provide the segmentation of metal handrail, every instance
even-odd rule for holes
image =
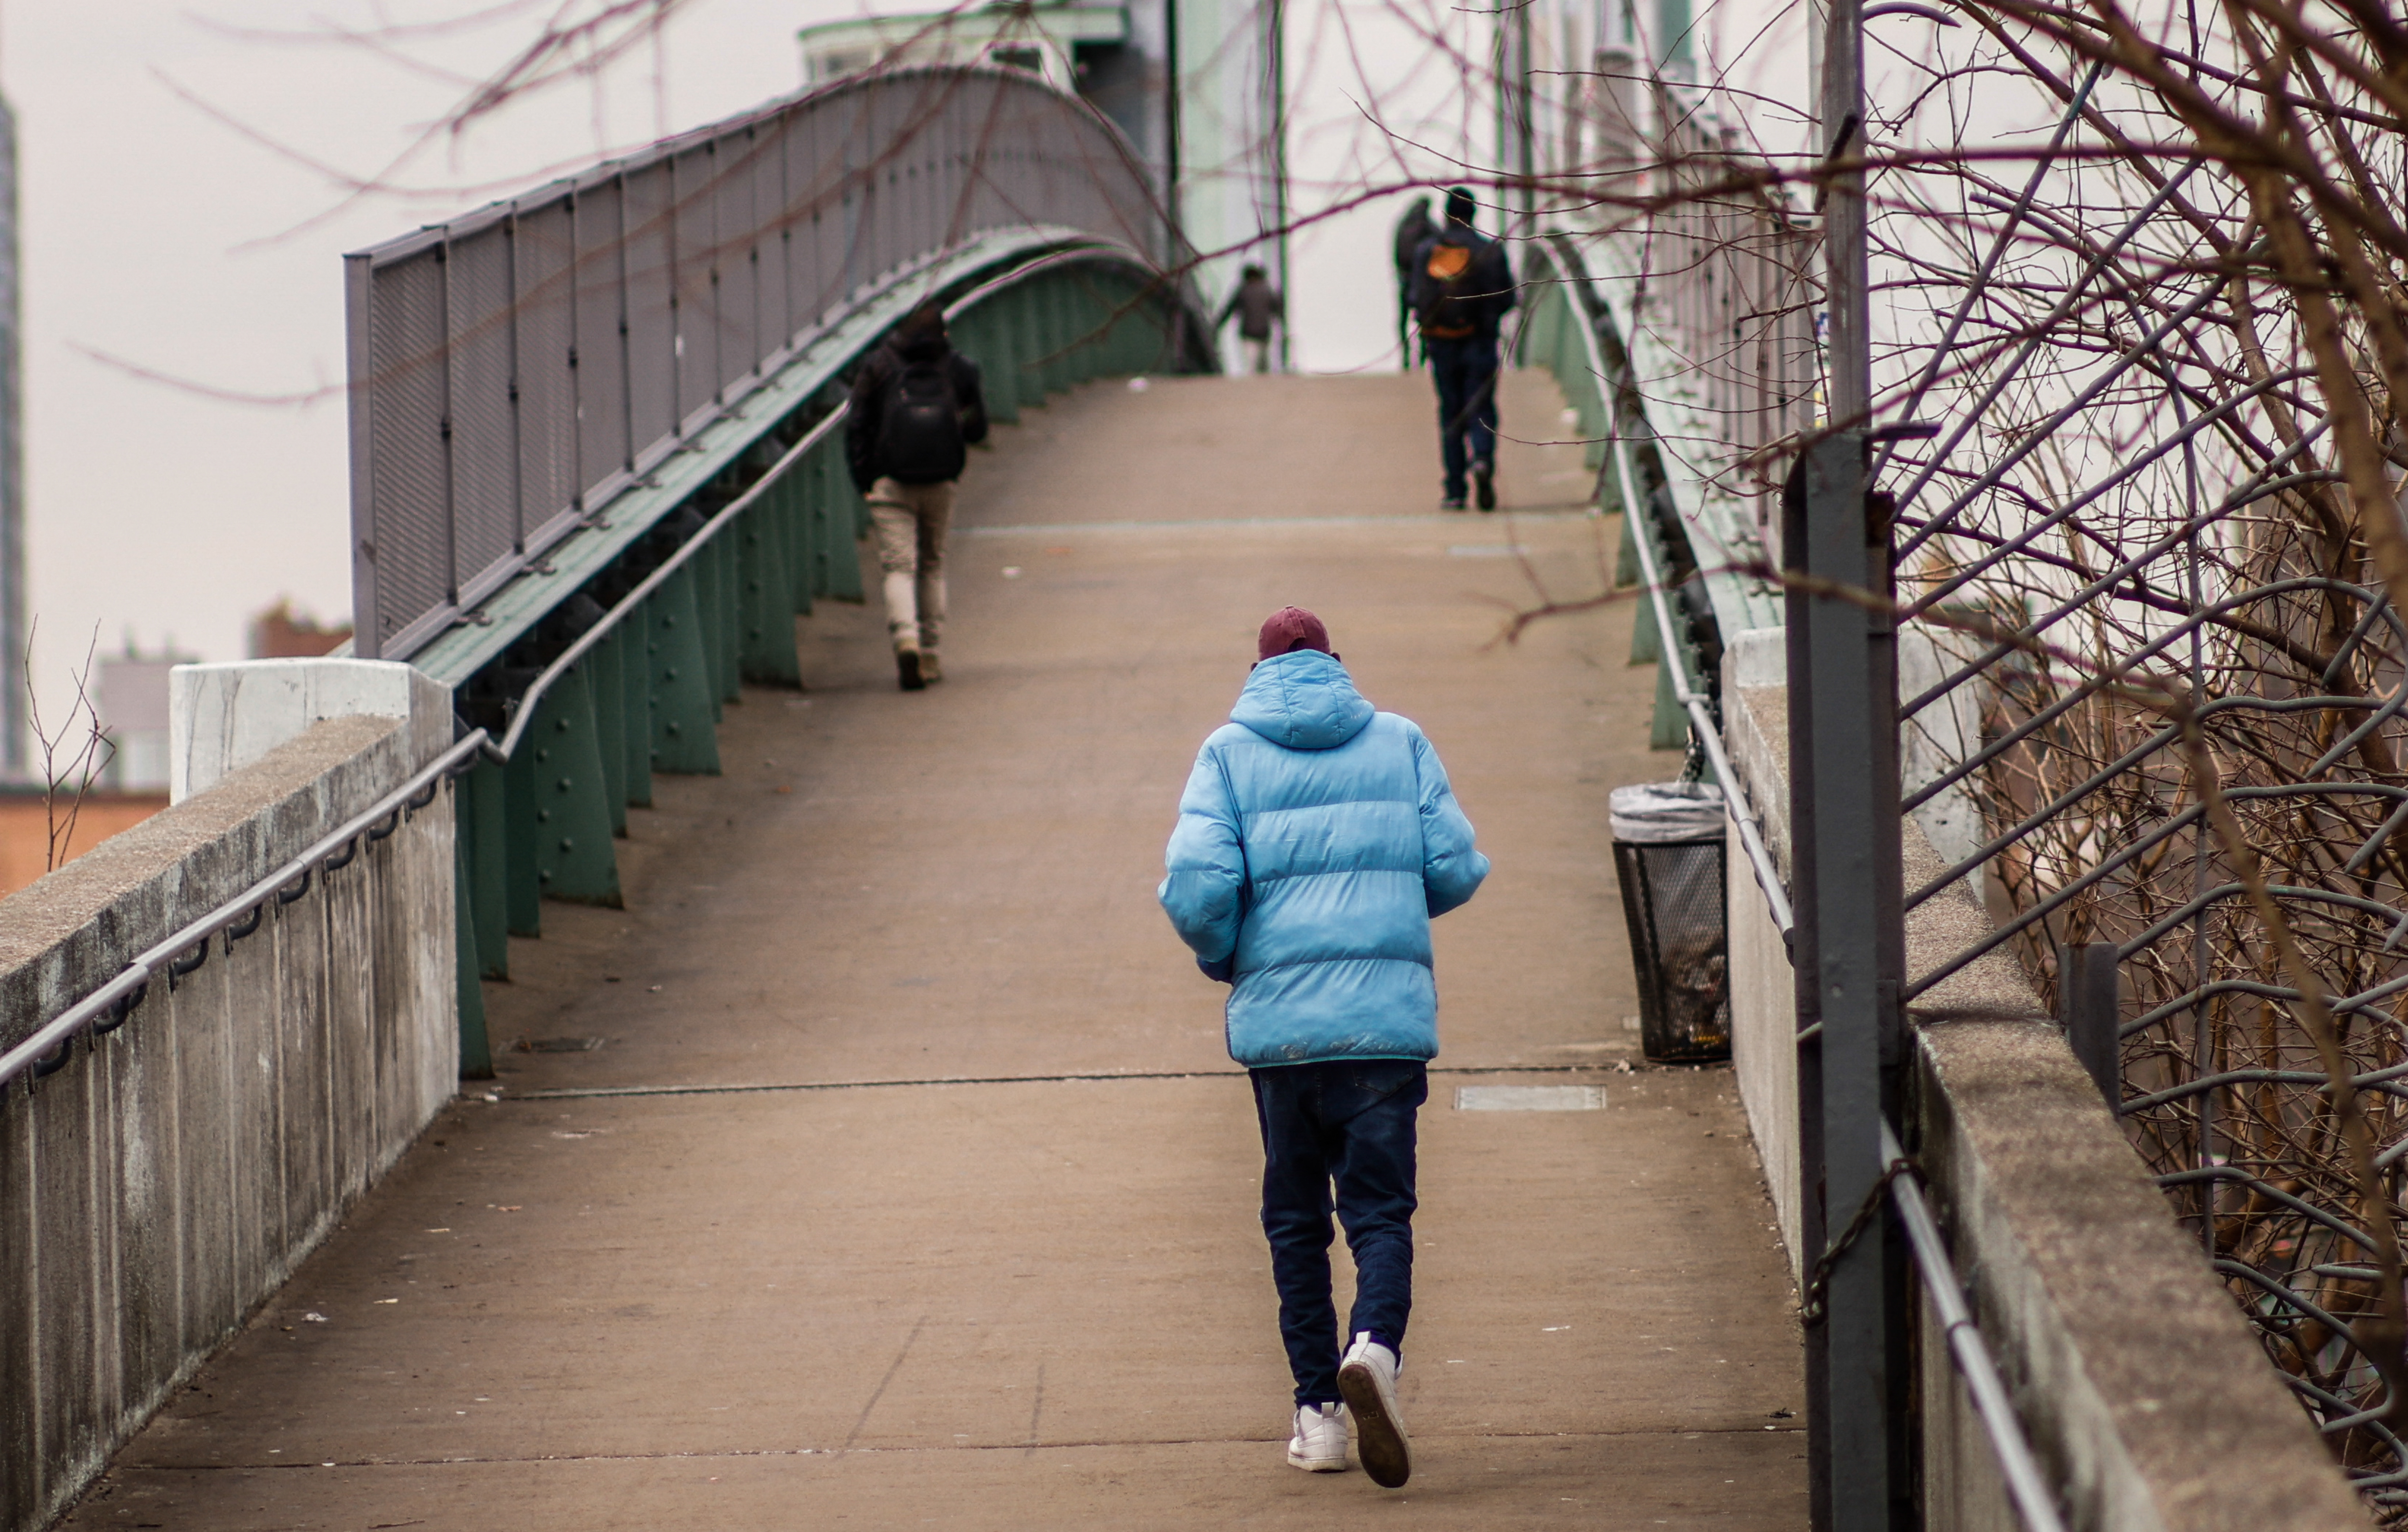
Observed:
[[[1649,537],[1636,525],[1629,527],[1630,539],[1639,556],[1659,632],[1664,665],[1670,666],[1675,697],[1688,713],[1694,733],[1722,790],[1726,809],[1736,827],[1775,923],[1786,943],[1794,932],[1794,914],[1785,887],[1764,841],[1759,822],[1726,752],[1711,711],[1712,697],[1691,690],[1678,656],[1684,646],[1674,625]],[[1606,412],[1610,440],[1626,519],[1643,515],[1626,436],[1620,428],[1619,396],[1609,394]],[[1612,386],[1596,334],[1594,318],[1576,298],[1567,279],[1564,299],[1574,308],[1591,371],[1601,392]]]
[[[2065,1532],[2065,1527],[2040,1466],[2024,1437],[2002,1382],[1966,1303],[1964,1290],[1914,1173],[1893,1175],[1887,1181],[1954,1361],[1963,1378],[1976,1411],[1981,1417],[2007,1487],[2029,1532]],[[1880,1124],[1881,1152],[1885,1167],[1911,1166],[1889,1123]]]
[[[319,862],[371,830],[379,822],[399,814],[409,800],[488,746],[487,732],[480,728],[460,739],[398,787],[260,881],[138,955],[106,984],[0,1055],[0,1091],[122,999],[136,997],[181,954],[207,941],[275,896],[281,889],[312,871]]]

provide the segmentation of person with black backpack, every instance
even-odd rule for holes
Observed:
[[[1515,283],[1503,247],[1477,233],[1472,224],[1478,208],[1468,189],[1455,188],[1446,194],[1444,227],[1419,247],[1412,267],[1413,309],[1438,394],[1444,473],[1442,509],[1464,510],[1469,479],[1483,512],[1496,509],[1494,479],[1499,330],[1503,317],[1515,304]]]
[[[851,475],[869,504],[878,537],[887,620],[901,689],[915,692],[942,678],[938,649],[947,608],[943,561],[955,485],[966,465],[967,447],[985,439],[988,429],[978,365],[950,348],[941,306],[933,299],[906,315],[883,345],[869,354],[853,381],[847,422],[847,451]]]

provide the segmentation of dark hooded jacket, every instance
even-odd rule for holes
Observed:
[[[961,415],[963,442],[973,445],[986,438],[988,426],[978,365],[953,349],[943,336],[909,339],[896,335],[867,356],[853,381],[846,428],[847,463],[856,487],[866,494],[879,478],[888,476],[889,468],[877,461],[883,408],[896,379],[910,364],[941,360]]]

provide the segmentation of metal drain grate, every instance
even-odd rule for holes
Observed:
[[[1571,1111],[1602,1110],[1605,1105],[1605,1088],[1598,1085],[1563,1085],[1522,1086],[1485,1085],[1457,1087],[1455,1105],[1459,1111]]]
[[[548,1038],[520,1038],[514,1046],[522,1052],[541,1052],[553,1053],[588,1052],[597,1050],[604,1046],[606,1039],[600,1037],[570,1037]]]

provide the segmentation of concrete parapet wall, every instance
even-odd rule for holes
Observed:
[[[452,1095],[456,1073],[452,802],[450,789],[341,868],[317,874],[304,896],[271,907],[251,937],[212,939],[207,963],[174,984],[157,981],[122,1028],[77,1043],[64,1069],[0,1098],[0,1519],[6,1532],[37,1529],[76,1496],[122,1440],[268,1295]],[[403,720],[358,715],[322,723],[0,903],[0,1047],[16,1043],[181,925],[231,898],[402,782],[423,760]]]
[[[1906,1137],[1920,1164],[1982,1331],[2075,1532],[2297,1532],[2367,1525],[2365,1511],[2145,1168],[2004,947],[1954,973],[1910,1007],[1917,1052]],[[1729,861],[1734,1052],[1742,1092],[1795,1265],[1806,1264],[1799,1246],[1795,1012],[1791,973],[1744,859]],[[1926,1525],[1953,1532],[2017,1528],[1987,1438],[1925,1307],[1920,1386]],[[1727,746],[1785,877],[1787,868],[1786,695],[1760,672],[1779,633],[1727,658],[1723,696]],[[1992,928],[1971,894],[1960,884],[1908,915],[1908,972],[1928,973]],[[1946,867],[1918,824],[1905,825],[1907,885],[1923,884]]]
[[[326,719],[372,715],[408,720],[414,758],[423,762],[452,742],[453,726],[449,689],[407,664],[343,658],[310,658],[183,665],[170,672],[170,798],[179,804]]]

